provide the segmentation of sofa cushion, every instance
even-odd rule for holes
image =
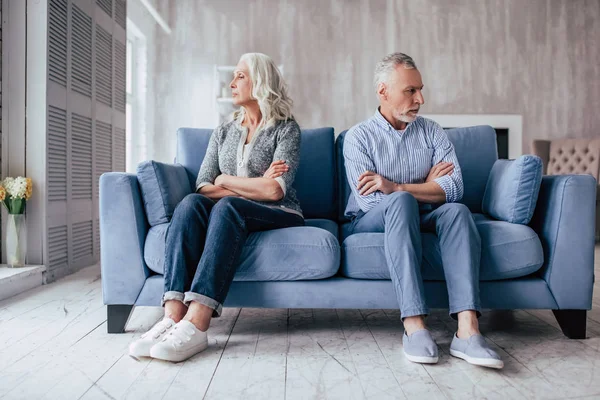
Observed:
[[[482,214],[474,214],[474,219],[482,240],[482,251],[480,275],[480,280],[497,280],[515,278],[530,274],[538,270],[543,265],[543,250],[537,234],[528,226],[494,220]],[[390,274],[386,263],[384,251],[384,233],[359,233],[348,236],[344,241],[342,247],[342,263],[341,274],[348,277],[360,279],[390,279]],[[444,280],[441,256],[437,235],[430,233],[422,233],[423,260],[422,265],[422,275],[424,280]]]
[[[306,219],[305,222],[306,226],[310,226],[326,230],[336,237],[336,240],[339,236],[339,228],[338,224],[333,221],[325,219]]]
[[[524,155],[514,160],[498,160],[494,165],[488,179],[482,205],[483,212],[499,220],[517,224],[528,224],[533,216],[541,184],[543,165],[540,157],[532,155]]]
[[[481,203],[491,169],[498,158],[497,144],[496,139],[496,131],[490,126],[484,126],[479,126],[448,129],[447,131],[448,138],[453,145],[461,168],[464,185],[464,193],[460,203],[464,204],[474,213],[481,213]]]
[[[193,192],[187,173],[184,167],[180,165],[175,165],[152,161],[146,161],[139,164],[137,171],[137,176],[141,191],[145,209],[149,224],[153,226],[169,222],[178,203],[187,195]]]
[[[340,260],[340,249],[337,237],[327,230],[311,226],[305,226],[280,229],[253,233],[249,235],[241,255],[241,261],[234,279],[238,281],[289,280],[299,280],[322,279],[335,275],[339,268]],[[144,256],[147,266],[156,273],[163,274],[164,268],[165,241],[168,224],[163,224],[152,227],[149,231],[145,243]],[[330,224],[319,222],[325,225]]]

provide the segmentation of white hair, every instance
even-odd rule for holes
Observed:
[[[288,94],[287,87],[279,70],[272,59],[267,55],[260,53],[247,53],[241,56],[240,61],[247,64],[252,85],[252,98],[257,100],[262,116],[261,126],[268,127],[281,120],[285,121],[294,118],[291,112],[293,102]],[[233,114],[233,118],[242,121],[246,110],[242,107]]]
[[[374,76],[374,82],[376,89],[380,83],[388,83],[389,75],[394,71],[397,66],[402,65],[406,69],[417,69],[416,65],[413,59],[409,56],[403,53],[397,52],[386,56],[380,61],[376,64]]]

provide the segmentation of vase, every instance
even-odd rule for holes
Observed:
[[[25,266],[25,262],[27,247],[27,236],[25,216],[24,214],[8,214],[6,237],[6,243],[7,263],[9,267],[21,267]]]

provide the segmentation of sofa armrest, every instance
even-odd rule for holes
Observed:
[[[543,177],[538,200],[531,226],[539,235],[544,251],[544,265],[538,273],[547,283],[560,309],[590,309],[592,304],[592,295],[594,276],[594,239],[596,180],[590,175],[558,175]]]
[[[114,304],[129,305],[134,304],[150,272],[144,261],[143,251],[146,237],[149,228],[137,178],[135,174],[111,172],[103,174],[100,178],[99,206],[100,210],[101,260],[102,287],[104,304],[110,305]]]

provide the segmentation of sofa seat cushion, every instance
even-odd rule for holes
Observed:
[[[494,220],[482,214],[473,214],[474,219],[482,240],[482,251],[480,275],[480,280],[485,281],[507,279],[525,276],[537,271],[543,265],[543,250],[538,236],[529,226]],[[384,251],[384,233],[359,233],[348,236],[344,241],[342,247],[342,266],[340,272],[343,276],[360,279],[390,279],[390,274],[386,263]],[[422,233],[423,260],[421,268],[423,280],[444,280],[441,255],[437,235],[430,233]]]
[[[305,222],[306,226],[309,226],[323,229],[329,232],[337,238],[339,237],[339,227],[337,223],[331,220],[325,219],[306,219]]]
[[[322,279],[330,277],[337,273],[340,263],[340,249],[337,237],[328,230],[310,226],[303,226],[252,233],[248,238],[242,252],[241,261],[234,279],[238,281],[273,281]],[[165,242],[166,234],[169,224],[162,224],[152,227],[149,231],[145,243],[144,258],[148,267],[156,273],[163,274],[164,268]],[[329,226],[325,221],[320,225]]]

